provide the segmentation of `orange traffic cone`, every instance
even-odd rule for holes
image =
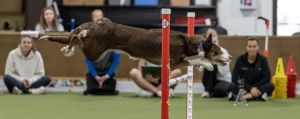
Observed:
[[[295,65],[294,58],[291,54],[289,57],[286,72],[287,70],[286,76],[287,74],[287,97],[290,98],[295,98],[296,96],[296,84],[297,74],[295,69]]]

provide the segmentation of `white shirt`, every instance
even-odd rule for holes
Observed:
[[[32,52],[34,51],[30,51],[29,55],[26,57],[22,54],[20,47],[17,47],[17,48],[9,52],[9,54],[6,61],[5,72],[5,73],[3,74],[12,76],[14,78],[19,81],[25,80],[25,79],[29,81],[30,85],[31,84],[39,79],[43,76],[45,75],[44,65],[43,60],[41,55],[38,51]]]

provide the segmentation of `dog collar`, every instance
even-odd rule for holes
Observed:
[[[203,46],[203,38],[205,34],[206,33],[204,33],[201,38],[200,40],[199,49],[202,51],[204,51]]]
[[[204,33],[201,38],[200,40],[199,47],[198,55],[202,57],[204,57],[204,53],[206,52],[204,52],[203,43],[203,38],[205,34],[206,33]]]

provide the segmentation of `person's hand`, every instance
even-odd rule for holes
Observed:
[[[105,76],[101,76],[100,78],[100,76],[96,76],[95,78],[98,82],[99,84],[99,88],[102,88],[102,86],[105,80],[106,80],[110,77]]]
[[[31,87],[30,86],[29,81],[26,79],[24,79],[24,81],[23,79],[21,83],[27,88]]]
[[[261,93],[257,88],[258,87],[252,87],[250,93],[251,91],[251,93],[254,97],[258,97],[262,94]]]

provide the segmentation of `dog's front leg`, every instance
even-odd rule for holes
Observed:
[[[185,59],[187,60],[185,61],[189,62],[190,65],[198,66],[202,66],[208,70],[211,71],[215,70],[214,69],[214,68],[212,64],[212,63],[205,59],[201,57],[190,57]]]
[[[67,45],[63,47],[60,49],[63,53],[64,51],[64,56],[70,57],[70,56],[74,55],[75,51],[75,49],[73,45],[71,49],[69,49],[69,45]]]

